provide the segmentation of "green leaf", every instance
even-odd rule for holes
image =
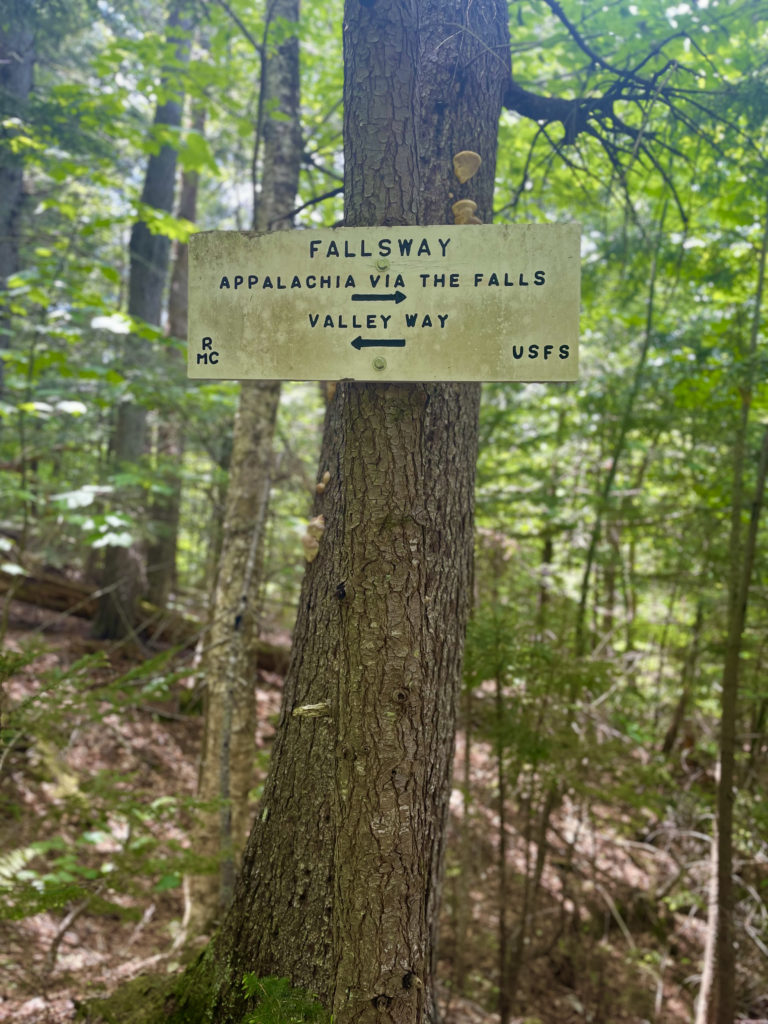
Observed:
[[[215,176],[219,176],[219,168],[208,141],[199,133],[191,131],[186,136],[183,144],[179,150],[179,160],[184,170],[189,171],[199,171],[206,167]]]
[[[161,892],[177,888],[181,885],[182,877],[178,874],[164,874],[154,886],[155,891]]]

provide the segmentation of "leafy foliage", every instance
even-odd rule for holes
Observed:
[[[71,666],[41,671],[36,689],[11,707],[2,729],[2,763],[12,771],[22,755],[30,764],[32,778],[49,792],[51,801],[42,837],[23,846],[7,849],[0,858],[1,917],[11,920],[83,903],[90,913],[135,917],[136,911],[124,898],[143,892],[148,884],[156,893],[179,886],[185,871],[207,869],[181,839],[180,823],[194,808],[194,802],[172,794],[147,793],[137,781],[128,786],[124,770],[104,767],[92,773],[77,772],[65,758],[72,730],[94,734],[110,727],[110,720],[127,713],[140,700],[163,700],[181,673],[166,668],[176,652],[171,648],[142,665],[112,678],[103,654],[87,656]],[[40,650],[3,657],[4,682],[32,665]],[[4,797],[5,813],[21,813]]]

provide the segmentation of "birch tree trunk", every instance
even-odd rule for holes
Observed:
[[[105,557],[102,593],[93,627],[94,636],[106,639],[120,638],[130,634],[133,628],[135,605],[145,585],[145,560],[137,543],[130,547],[107,547]],[[170,238],[160,233],[153,234],[144,219],[133,224],[129,247],[128,314],[151,324],[160,326],[170,251]],[[146,444],[147,408],[129,389],[117,409],[111,444],[112,462],[117,469],[135,467],[143,456]],[[177,156],[176,149],[166,144],[149,158],[141,199],[142,204],[164,212],[173,210]],[[169,11],[167,37],[177,42],[177,58],[187,59],[189,51],[188,30],[190,23],[185,16],[189,0],[175,0]],[[123,354],[123,366],[129,382],[152,358],[150,342],[130,335]],[[178,128],[182,124],[183,94],[178,92],[157,107],[154,124]],[[117,496],[120,502],[139,511],[143,498],[136,488],[124,488]]]
[[[712,837],[710,855],[710,873],[707,891],[707,925],[700,987],[696,1002],[694,1024],[714,1024],[715,1000],[715,954],[718,929],[718,848],[717,829],[715,825]]]
[[[270,484],[274,429],[280,393],[279,381],[247,381],[242,384],[234,430],[221,558],[214,598],[213,622],[203,664],[205,683],[205,727],[197,796],[211,805],[211,810],[199,812],[195,845],[201,854],[218,860],[218,870],[212,874],[193,876],[188,881],[188,931],[191,937],[209,929],[228,906],[249,824],[247,797],[253,782],[255,706],[256,645],[259,634],[258,598],[262,560],[263,538]],[[295,204],[302,154],[299,102],[299,50],[297,37],[291,35],[270,55],[265,44],[259,109],[267,112],[256,127],[255,161],[263,154],[261,188],[254,206],[254,229],[263,231],[292,226],[288,215]],[[300,0],[273,0],[268,10],[272,22],[298,23]],[[268,44],[269,22],[263,37]]]

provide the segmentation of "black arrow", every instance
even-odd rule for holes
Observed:
[[[363,348],[374,347],[405,347],[406,343],[405,339],[368,339],[358,336],[351,342],[352,346],[359,350]]]
[[[399,290],[392,294],[380,294],[376,293],[364,294],[353,294],[351,297],[352,301],[393,301],[398,304],[406,299],[406,295]]]

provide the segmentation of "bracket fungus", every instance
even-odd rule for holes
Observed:
[[[456,154],[453,158],[453,166],[455,175],[460,183],[464,183],[473,177],[477,172],[482,162],[480,155],[473,151],[465,150]]]
[[[477,205],[472,199],[461,199],[454,203],[451,208],[454,215],[454,222],[457,224],[479,224],[483,222],[474,215],[477,209]]]
[[[319,550],[319,543],[325,528],[325,521],[324,516],[318,515],[309,521],[305,534],[300,538],[304,549],[304,556],[307,562],[312,562],[315,558]]]

